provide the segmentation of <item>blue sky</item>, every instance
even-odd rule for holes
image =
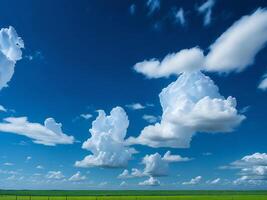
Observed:
[[[0,188],[23,189],[145,189],[229,189],[262,189],[267,187],[266,104],[267,81],[264,76],[267,70],[266,44],[267,40],[267,2],[262,0],[233,1],[211,0],[174,1],[152,0],[111,2],[107,1],[9,1],[0,2],[0,69],[0,103],[2,107],[0,114]]]

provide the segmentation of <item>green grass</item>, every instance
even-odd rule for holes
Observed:
[[[91,191],[83,190],[79,191],[75,190],[71,191],[72,190],[65,191],[55,190],[51,191],[45,190],[19,190],[21,191],[13,190],[0,190],[0,200],[267,200],[267,191],[185,191],[169,190],[171,191],[163,190],[158,191],[144,190],[136,190],[124,190],[120,191],[116,190],[107,191],[101,190],[89,190]]]

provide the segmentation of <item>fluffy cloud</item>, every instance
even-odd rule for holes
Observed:
[[[267,181],[267,154],[265,153],[253,153],[255,154],[245,156],[241,159],[233,162],[228,166],[224,168],[236,169],[240,170],[239,173],[240,177],[236,179],[233,183],[236,184],[260,184]]]
[[[145,166],[143,174],[155,177],[163,176],[167,176],[168,174],[169,167],[169,163],[174,162],[182,162],[192,160],[188,158],[184,158],[179,155],[171,155],[171,152],[169,151],[165,153],[165,154],[163,157],[158,153],[147,155],[143,158],[142,162]]]
[[[236,22],[215,41],[215,43],[210,46],[210,51],[207,56],[205,66],[207,71],[222,72],[227,72],[234,71],[239,72],[243,70],[248,66],[254,63],[254,59],[256,54],[266,45],[267,37],[267,9],[259,9],[251,15],[245,16]]]
[[[204,14],[204,19],[203,24],[206,26],[210,24],[211,20],[212,9],[215,4],[215,0],[208,0],[204,3],[199,7],[198,7],[197,11],[201,14]]]
[[[160,185],[160,181],[153,177],[149,177],[148,179],[144,181],[139,183],[139,185],[144,186],[159,186]]]
[[[82,148],[91,151],[93,155],[88,155],[81,161],[76,161],[75,166],[80,167],[92,167],[96,166],[107,167],[125,167],[130,159],[135,150],[131,148],[125,147],[124,141],[129,123],[128,117],[126,113],[122,107],[116,107],[111,110],[110,115],[107,116],[103,110],[99,110],[99,114],[95,121],[93,121],[92,126],[90,130],[91,136],[88,140],[83,143]]]
[[[140,135],[136,138],[131,137],[127,140],[129,144],[141,144],[153,147],[161,147],[188,148],[190,145],[191,139],[196,132],[205,132],[209,133],[222,132],[229,132],[234,130],[246,117],[242,115],[239,115],[236,109],[236,101],[234,97],[229,97],[226,99],[220,95],[218,87],[214,83],[209,77],[200,72],[193,72],[189,73],[184,73],[174,82],[162,90],[159,96],[163,112],[161,122],[154,125],[149,125],[142,130]]]
[[[186,72],[193,71],[201,69],[204,63],[205,58],[202,50],[197,47],[194,47],[194,48],[182,50],[176,53],[169,54],[161,61],[158,60],[154,58],[149,60],[146,60],[142,62],[135,64],[134,69],[137,72],[145,75],[146,77],[151,78],[169,77],[171,75],[178,75],[182,73],[182,72]]]
[[[15,67],[16,62],[22,58],[22,53],[21,48],[24,48],[24,44],[22,39],[17,35],[16,30],[12,27],[11,26],[8,28],[2,28],[0,31],[0,90],[4,87],[5,87],[9,86],[7,84],[11,79],[14,73]]]
[[[160,8],[160,0],[147,0],[146,5],[149,11],[148,14],[150,15],[159,10]]]
[[[46,178],[51,179],[61,179],[65,177],[62,173],[61,171],[49,171],[46,176]]]
[[[122,178],[120,179],[124,178],[122,179],[129,178],[142,177],[146,176],[143,172],[135,168],[134,167],[131,171],[131,173],[126,169],[120,174],[119,174],[118,178]]]
[[[79,170],[78,172],[73,175],[69,178],[69,181],[77,182],[82,181],[86,179],[86,176],[83,176]]]
[[[199,182],[203,179],[202,178],[201,176],[196,176],[198,177],[193,178],[189,181],[188,182],[184,182],[181,184],[186,185],[195,185],[199,183],[201,183]]]
[[[262,79],[258,87],[258,88],[262,90],[266,90],[267,88],[267,74],[265,74]]]
[[[34,143],[46,145],[50,146],[54,146],[58,144],[71,144],[75,141],[73,136],[69,136],[63,133],[61,128],[62,124],[58,123],[52,118],[48,118],[44,121],[44,125],[37,123],[32,123],[28,121],[27,117],[10,117],[4,119],[4,122],[0,123],[0,131],[3,132],[12,133],[28,137],[32,139]]]
[[[213,72],[229,72],[234,71],[239,72],[243,70],[248,66],[253,64],[255,56],[261,49],[265,47],[267,40],[267,9],[259,9],[252,14],[245,16],[236,22],[221,35],[211,46],[207,56],[204,56],[203,52],[200,48],[196,47],[189,49],[183,49],[176,53],[169,54],[161,61],[155,58],[134,64],[135,71],[144,75],[148,78],[155,78],[168,77],[171,75],[179,75],[184,72],[190,72],[198,70],[201,70]],[[208,12],[206,16],[209,16],[211,12],[211,8],[214,4],[214,0],[209,0],[198,9]],[[253,36],[257,35],[257,37]]]

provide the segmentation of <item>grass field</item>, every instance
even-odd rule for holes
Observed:
[[[99,190],[93,191],[62,191],[56,190],[52,191],[36,190],[32,191],[26,190],[17,191],[11,190],[8,191],[4,190],[0,190],[0,200],[81,200],[144,200],[267,200],[267,191],[177,191],[173,190],[169,191],[136,191],[132,190],[126,191],[103,191]]]

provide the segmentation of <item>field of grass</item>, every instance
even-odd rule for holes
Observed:
[[[267,191],[173,191],[175,190],[169,191],[111,191],[85,191],[87,190],[81,191],[36,191],[38,190],[32,191],[23,190],[21,191],[0,191],[0,200],[267,200]]]

